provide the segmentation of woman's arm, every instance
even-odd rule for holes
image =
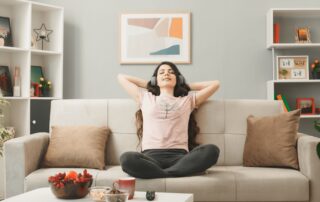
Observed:
[[[137,102],[139,102],[139,87],[142,88],[146,88],[147,86],[148,81],[141,79],[137,77],[122,74],[118,74],[118,80],[121,85],[132,98]]]
[[[220,82],[217,80],[213,81],[209,81],[199,82],[189,84],[191,90],[198,91],[196,95],[196,106],[199,106],[210,97],[213,93],[217,91],[220,85]]]

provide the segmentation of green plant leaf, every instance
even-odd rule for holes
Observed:
[[[317,146],[317,153],[320,160],[320,141]]]
[[[320,132],[320,121],[314,121],[314,126],[317,131]]]

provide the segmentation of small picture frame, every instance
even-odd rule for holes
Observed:
[[[307,55],[302,55],[304,56],[277,56],[276,67],[277,65],[277,74],[276,76],[277,80],[308,80],[309,78],[309,68],[308,70],[309,63],[309,59]]]
[[[43,71],[41,66],[37,66],[33,65],[31,67],[31,82],[36,83],[40,83],[40,78],[43,77],[44,77]]]
[[[307,115],[311,115],[315,114],[315,103],[314,98],[298,98],[297,97],[296,102],[297,109],[301,109],[301,114]]]
[[[0,66],[0,87],[2,96],[13,96],[13,91],[11,77],[10,73],[9,68],[8,66]]]
[[[305,27],[303,28],[298,28],[296,29],[295,40],[296,43],[311,43],[310,34],[310,29]]]
[[[12,34],[11,30],[10,19],[11,18],[5,17],[0,16],[0,46],[13,46]]]

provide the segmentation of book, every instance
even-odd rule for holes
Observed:
[[[283,108],[285,112],[288,112],[288,110],[282,98],[281,94],[279,94],[276,96],[277,100],[283,101],[281,102],[282,104]]]
[[[288,112],[292,110],[291,109],[285,96],[283,95],[281,95],[283,101],[286,107]]]
[[[275,23],[273,26],[273,32],[274,30],[273,35],[273,43],[280,43],[280,25],[279,23]]]

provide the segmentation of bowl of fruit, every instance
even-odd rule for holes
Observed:
[[[70,171],[66,173],[57,173],[56,175],[52,176],[49,177],[48,180],[51,186],[51,189],[53,193],[57,198],[66,199],[77,199],[85,197],[89,192],[89,188],[91,187],[92,183],[92,175],[88,173],[86,169],[81,173],[77,173],[76,171]]]

